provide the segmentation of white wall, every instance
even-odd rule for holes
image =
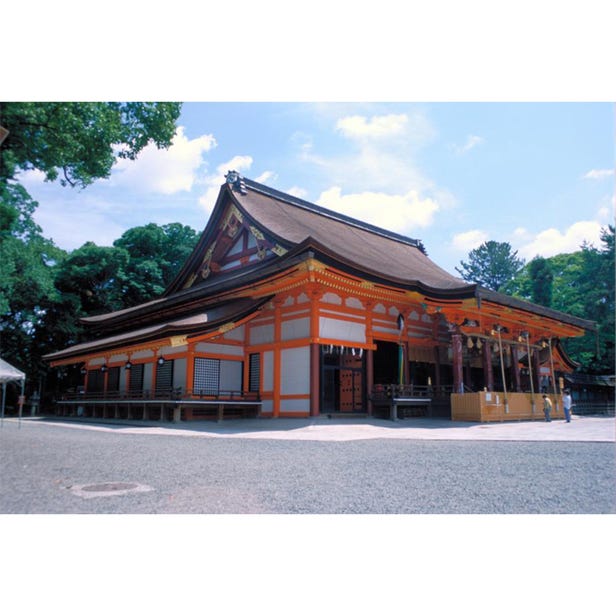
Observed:
[[[183,391],[186,386],[186,375],[187,363],[186,358],[179,358],[174,360],[173,373],[173,388],[182,388]]]
[[[273,377],[274,373],[273,366],[273,351],[267,351],[262,354],[262,365],[261,367],[262,373],[263,391],[273,391]]]
[[[308,317],[285,321],[282,322],[281,331],[282,340],[290,340],[309,337],[310,333],[310,318]]]
[[[274,324],[269,324],[267,325],[255,326],[250,329],[250,333],[249,340],[251,345],[270,343],[274,341]]]
[[[235,345],[227,345],[211,343],[198,343],[195,347],[195,352],[207,353],[215,355],[229,355],[243,357],[244,352],[243,347]]]
[[[319,335],[321,338],[360,343],[365,343],[366,339],[365,332],[365,324],[356,322],[345,321],[322,316],[319,319]]]
[[[144,364],[143,391],[150,390],[150,392],[153,388],[152,375],[153,377],[153,364],[149,363]]]
[[[307,346],[298,348],[284,349],[281,352],[281,395],[302,394],[310,394],[310,348]]]
[[[242,391],[242,362],[227,360],[220,360],[220,390],[225,391]]]

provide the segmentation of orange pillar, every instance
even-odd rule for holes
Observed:
[[[281,311],[282,301],[278,299],[274,299],[274,338],[273,361],[274,366],[273,383],[273,402],[272,417],[279,417],[281,404],[281,340],[282,334]]]
[[[320,413],[320,345],[316,343],[310,343],[310,416],[318,416]]]
[[[520,372],[519,368],[518,357],[518,347],[515,343],[510,345],[511,361],[511,369],[514,391],[518,392],[522,392],[521,385]]]
[[[462,338],[460,334],[453,334],[452,337],[453,365],[453,377],[454,393],[463,393],[463,365],[462,342]]]
[[[367,412],[370,417],[373,413],[373,406],[371,396],[374,383],[374,363],[373,350],[369,348],[366,352],[366,386],[368,398],[367,401]]]
[[[494,391],[494,384],[492,364],[491,349],[490,341],[486,339],[482,347],[483,355],[484,386],[488,391]]]
[[[194,380],[194,363],[195,347],[194,343],[189,343],[187,349],[186,375],[185,386],[185,394],[188,395],[192,393],[193,386]]]
[[[322,290],[318,285],[314,284],[308,290],[311,304],[310,319],[310,416],[318,416],[320,413],[320,376],[321,366],[320,362],[321,352],[319,341],[320,326],[319,321],[319,301],[322,296]]]
[[[434,375],[434,388],[439,395],[441,392],[441,384],[440,371],[441,373],[440,364],[440,351],[437,345],[434,348],[434,358],[435,362]]]

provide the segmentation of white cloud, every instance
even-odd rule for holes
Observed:
[[[481,144],[485,141],[483,138],[475,135],[468,135],[467,139],[464,145],[461,146],[457,145],[452,146],[453,150],[459,155],[465,154],[467,152]]]
[[[316,203],[325,207],[391,231],[406,234],[415,228],[429,226],[433,221],[434,215],[439,209],[439,203],[429,198],[420,198],[417,192],[413,190],[401,195],[386,194],[381,192],[366,192],[343,195],[340,187],[334,186],[322,193]]]
[[[601,207],[598,212],[597,215],[598,219],[607,223],[608,222],[612,223],[613,218],[611,209],[608,207]]]
[[[533,239],[518,250],[519,256],[529,260],[538,255],[544,257],[550,257],[558,254],[576,252],[585,241],[597,247],[601,246],[601,231],[602,225],[596,221],[580,221],[573,224],[563,232],[555,228],[549,228],[538,233]]]
[[[488,240],[488,235],[484,230],[475,229],[454,235],[452,242],[453,248],[459,251],[468,252],[478,247]]]
[[[301,199],[305,199],[308,193],[305,189],[295,186],[294,186],[289,189],[285,191],[286,193]]]
[[[593,169],[585,174],[583,177],[585,179],[593,179],[600,180],[614,175],[614,169]]]
[[[405,114],[390,114],[381,116],[372,116],[369,120],[364,116],[357,115],[349,116],[339,119],[336,124],[336,129],[345,136],[351,138],[378,138],[398,135],[404,132],[408,123],[408,116]]]
[[[518,241],[525,241],[527,240],[529,236],[529,232],[526,228],[522,227],[517,227],[513,232],[513,237],[518,239]]]
[[[203,183],[208,187],[205,193],[199,198],[199,202],[205,209],[208,214],[212,211],[219,193],[220,187],[225,181],[225,175],[228,171],[233,170],[240,172],[246,171],[252,166],[253,158],[248,155],[237,155],[226,162],[222,163],[217,166],[215,174],[205,177]]]
[[[37,185],[45,183],[45,173],[37,169],[31,169],[26,171],[21,171],[17,174],[17,178],[21,184],[25,187]]]
[[[169,149],[158,149],[153,143],[143,149],[135,161],[120,159],[114,166],[112,175],[109,181],[112,186],[126,187],[138,192],[157,193],[168,195],[183,191],[190,191],[197,178],[197,173],[204,163],[203,154],[216,146],[216,139],[211,135],[203,135],[191,140],[184,135],[184,128],[179,126]]]
[[[277,176],[274,172],[270,171],[265,171],[254,180],[257,182],[262,183],[266,183],[271,180],[275,180]]]

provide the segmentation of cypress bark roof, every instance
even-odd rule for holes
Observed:
[[[249,283],[253,284],[301,261],[311,253],[333,265],[366,279],[418,291],[434,299],[474,298],[478,305],[483,301],[545,317],[590,331],[596,331],[596,325],[592,322],[486,289],[453,276],[430,260],[422,251],[420,242],[313,204],[232,173],[237,177],[233,183],[229,181],[222,186],[214,209],[197,245],[176,278],[161,297],[140,305],[111,313],[81,319],[84,323],[94,327],[103,338],[83,345],[83,351],[131,342],[140,337],[150,338],[172,331],[187,331],[210,326],[192,320],[216,303],[217,295]],[[210,273],[208,257],[216,243],[220,243],[233,208],[251,231],[270,240],[270,250],[262,260],[255,259],[240,268]],[[49,355],[45,359],[55,359],[82,351],[82,345],[69,349]],[[208,275],[197,276],[207,260]],[[241,306],[234,304],[230,312]]]
[[[377,227],[285,194],[249,180],[244,179],[245,191],[232,191],[233,198],[250,217],[257,221],[286,243],[297,246],[310,237],[361,269],[384,273],[393,278],[410,283],[417,282],[435,289],[467,289],[474,286],[450,274],[430,260],[421,250],[419,241]]]

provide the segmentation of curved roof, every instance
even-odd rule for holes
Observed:
[[[409,283],[419,283],[438,290],[467,290],[474,287],[463,280],[453,276],[430,260],[421,250],[418,241],[357,220],[285,194],[248,179],[242,179],[243,191],[231,190],[234,201],[252,218],[288,244],[297,245],[311,237],[360,269],[386,273],[388,277]]]

